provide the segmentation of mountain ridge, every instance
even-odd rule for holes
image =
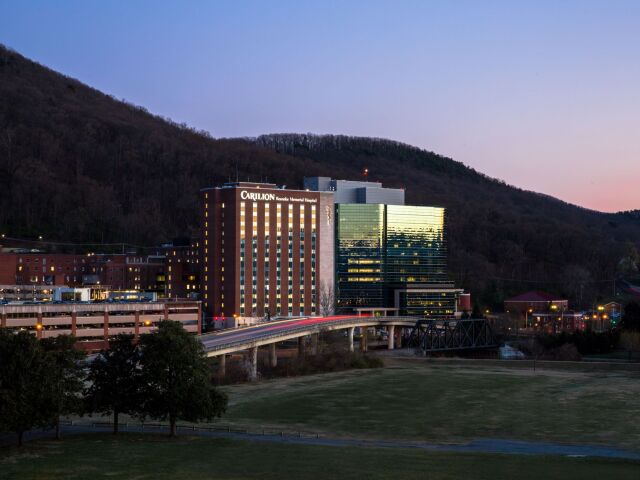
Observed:
[[[300,188],[303,176],[319,175],[358,180],[364,168],[369,168],[369,180],[381,180],[385,186],[405,188],[408,203],[445,206],[448,210],[451,273],[458,284],[477,293],[484,305],[497,305],[505,295],[536,285],[577,298],[579,292],[605,294],[607,281],[615,277],[617,263],[640,238],[640,216],[633,213],[605,213],[579,207],[547,195],[523,190],[485,175],[459,162],[420,148],[391,140],[340,135],[269,134],[251,138],[214,138],[209,134],[171,121],[124,102],[0,47],[0,168],[0,225],[12,235],[87,242],[124,242],[142,245],[157,244],[170,238],[198,233],[198,189],[235,179],[265,180]]]

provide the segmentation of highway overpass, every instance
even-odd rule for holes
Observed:
[[[311,336],[314,353],[317,348],[318,336],[320,332],[339,330],[347,330],[350,351],[354,351],[354,328],[383,327],[388,331],[388,349],[394,348],[404,328],[411,329],[410,338],[416,348],[421,346],[432,351],[452,350],[466,348],[483,348],[494,346],[495,342],[493,335],[484,320],[468,320],[450,321],[426,320],[421,317],[383,316],[332,316],[328,317],[313,317],[267,322],[252,326],[226,330],[204,335],[200,337],[208,357],[219,357],[221,374],[225,373],[226,355],[248,350],[251,365],[250,378],[255,379],[257,375],[257,349],[262,346],[269,346],[270,350],[269,358],[271,366],[277,366],[276,343]],[[367,350],[366,337],[362,337],[360,344],[361,350]]]

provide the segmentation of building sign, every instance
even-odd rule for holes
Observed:
[[[260,200],[268,201],[271,200],[275,200],[276,195],[272,193],[256,192],[249,192],[246,190],[242,190],[240,195],[243,200],[251,200],[255,201]]]
[[[241,190],[240,195],[241,199],[245,200],[258,201],[273,201],[288,202],[311,203],[317,203],[317,198],[309,197],[300,197],[280,196],[274,193],[260,192],[249,191],[245,190]]]

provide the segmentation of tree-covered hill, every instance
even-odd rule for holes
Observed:
[[[146,246],[196,232],[198,217],[197,190],[233,179],[266,180],[291,187],[301,186],[303,176],[322,175],[348,179],[362,178],[362,169],[369,168],[369,179],[383,181],[385,185],[405,188],[408,203],[442,205],[449,209],[450,264],[453,278],[489,305],[498,302],[502,296],[524,289],[547,289],[576,297],[610,292],[619,261],[627,254],[629,243],[640,243],[640,220],[636,212],[607,214],[586,210],[540,194],[524,191],[487,177],[455,161],[421,149],[383,139],[288,134],[263,136],[256,139],[219,139],[148,113],[145,109],[125,103],[31,61],[0,46],[0,223],[3,232],[21,237],[43,235],[50,239],[83,242],[123,242]]]

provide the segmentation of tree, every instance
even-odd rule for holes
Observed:
[[[335,304],[335,298],[333,286],[327,282],[323,280],[320,285],[320,296],[319,300],[320,312],[322,316],[328,316],[334,314]]]
[[[571,295],[571,299],[578,305],[582,305],[585,286],[590,284],[591,280],[591,274],[587,269],[579,265],[569,265],[565,270],[563,274],[563,283],[566,290]]]
[[[622,321],[622,328],[625,330],[640,331],[640,304],[634,301],[631,301],[625,306]]]
[[[48,371],[50,366],[41,346],[35,336],[25,330],[15,333],[6,329],[0,329],[0,431],[8,431],[16,433],[18,438],[18,445],[22,446],[24,433],[36,427],[46,427],[51,425],[53,390]]]
[[[621,333],[619,343],[620,347],[628,352],[629,357],[630,361],[635,352],[640,352],[640,331],[625,331]]]
[[[84,377],[84,373],[81,361],[85,356],[84,352],[75,349],[75,337],[68,335],[62,335],[41,340],[41,345],[46,355],[49,379],[51,383],[53,396],[50,406],[52,416],[52,420],[55,424],[56,434],[56,439],[61,440],[60,423],[60,416],[82,412],[82,393]]]
[[[167,320],[159,323],[155,333],[142,335],[140,340],[141,356],[142,388],[143,399],[141,413],[145,416],[160,420],[169,420],[171,437],[176,435],[176,422],[179,418],[190,421],[210,420],[222,414],[226,410],[227,396],[215,389],[211,381],[210,370],[202,345],[197,338],[186,331],[179,322]]]
[[[98,357],[91,363],[88,378],[90,384],[85,393],[87,405],[91,411],[113,416],[113,433],[118,434],[119,420],[119,414],[135,414],[139,411],[141,378],[140,367],[140,350],[134,342],[133,335],[119,334],[109,342],[109,349],[101,351]]]
[[[634,243],[627,241],[625,255],[619,262],[617,268],[617,273],[624,276],[634,274],[638,272],[638,265],[640,262],[640,256]]]
[[[473,308],[471,314],[471,318],[474,319],[480,319],[484,318],[484,316],[478,304],[474,302]]]

